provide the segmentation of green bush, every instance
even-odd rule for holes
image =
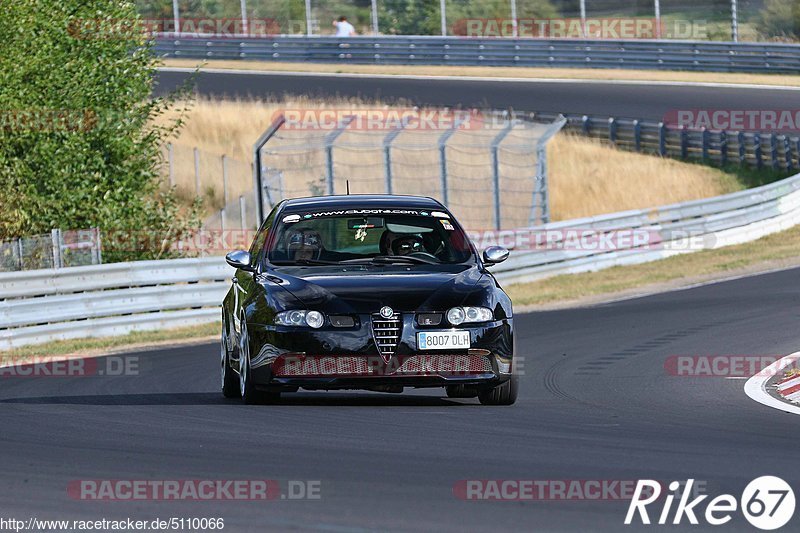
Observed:
[[[142,33],[130,29],[137,18],[134,2],[114,0],[3,0],[3,15],[0,19],[0,240],[48,231],[53,228],[78,229],[97,227],[116,234],[149,232],[159,235],[155,242],[176,238],[196,224],[194,213],[180,212],[171,193],[159,190],[160,148],[162,142],[180,126],[180,119],[168,127],[155,127],[152,120],[171,105],[171,99],[151,99],[151,87],[156,62]],[[111,250],[104,254],[105,259],[160,257],[164,246],[147,249],[130,250],[124,257]]]
[[[764,7],[757,22],[757,28],[759,32],[763,37],[768,39],[775,38],[781,38],[796,39],[800,38],[800,3],[796,0],[765,0]]]

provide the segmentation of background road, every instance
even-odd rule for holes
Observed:
[[[704,480],[711,495],[727,492],[738,496],[749,480],[767,474],[780,475],[800,491],[800,464],[797,460],[800,418],[757,404],[742,393],[744,380],[674,377],[664,371],[664,359],[673,354],[786,354],[800,349],[800,268],[595,307],[517,315],[518,347],[525,360],[519,403],[510,407],[482,407],[473,400],[444,400],[437,389],[402,395],[363,393],[301,393],[279,406],[247,406],[224,400],[217,391],[217,345],[209,345],[142,352],[140,376],[73,378],[3,378],[0,388],[0,455],[3,459],[0,507],[7,517],[67,518],[224,516],[227,531],[314,530],[330,531],[409,530],[462,531],[466,530],[621,531],[627,505],[623,502],[462,502],[452,495],[453,484],[463,479],[615,479]],[[235,479],[322,480],[322,498],[317,501],[226,502],[84,502],[71,500],[65,491],[69,480],[84,479]],[[724,530],[752,530],[739,514]],[[786,530],[798,527],[799,511]]]
[[[299,95],[311,97],[358,97],[389,102],[400,100],[416,105],[427,105],[500,108],[511,108],[527,111],[599,115],[659,120],[670,110],[713,109],[747,110],[752,109],[797,109],[798,90],[789,90],[741,87],[733,88],[640,84],[617,84],[605,82],[554,82],[442,79],[415,79],[399,76],[388,78],[323,76],[310,74],[298,75],[218,72],[203,72],[198,75],[197,88],[200,95],[228,98],[241,97],[280,97],[284,95]],[[190,74],[182,72],[162,71],[157,74],[157,94],[163,94],[181,84]]]

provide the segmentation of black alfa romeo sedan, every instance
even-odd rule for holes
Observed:
[[[236,271],[222,307],[221,380],[223,396],[241,398],[247,403],[277,402],[282,394],[305,390],[355,389],[399,393],[406,388],[444,387],[449,398],[478,398],[483,405],[511,405],[517,400],[518,380],[513,371],[514,345],[511,301],[487,268],[508,258],[508,251],[497,246],[486,249],[480,257],[463,229],[444,205],[430,198],[382,195],[345,195],[284,200],[274,208],[259,229],[249,251],[233,251],[225,259]]]

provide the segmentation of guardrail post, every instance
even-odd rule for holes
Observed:
[[[680,150],[681,158],[685,160],[688,156],[688,131],[685,125],[681,125],[680,134]]]
[[[666,126],[663,122],[659,122],[658,126],[659,130],[659,153],[662,157],[667,155],[666,142],[667,130]]]
[[[720,133],[720,165],[723,166],[727,165],[728,161],[728,147],[727,132],[723,130]]]
[[[454,121],[452,127],[446,131],[439,137],[438,141],[440,164],[440,183],[442,198],[442,203],[446,206],[448,206],[449,197],[448,184],[448,173],[446,151],[447,143],[464,121],[465,117],[463,115],[459,115]]]
[[[702,144],[702,158],[705,162],[709,157],[709,142],[710,132],[706,128],[702,128],[701,132]]]
[[[772,168],[776,171],[779,167],[778,153],[777,144],[777,138],[776,134],[772,133],[768,135],[770,135],[770,152],[772,163]]]
[[[798,167],[800,167],[800,137],[798,137],[795,141],[795,148],[797,155],[798,163]]]
[[[634,137],[634,144],[636,153],[641,151],[641,125],[638,119],[633,121]]]
[[[220,228],[221,232],[225,232],[225,207],[221,208],[219,212],[220,220]]]
[[[356,117],[353,115],[347,115],[341,123],[338,124],[336,129],[327,135],[325,139],[326,163],[327,173],[326,177],[327,185],[327,195],[335,195],[334,165],[333,154],[333,146],[336,140]]]
[[[617,140],[617,123],[615,117],[610,117],[608,120],[609,140],[612,144],[616,144]]]
[[[754,154],[757,168],[760,169],[763,167],[762,149],[762,145],[761,136],[759,133],[755,133],[753,137],[754,143]]]
[[[589,116],[585,115],[583,115],[582,120],[582,130],[584,135],[586,136],[590,136],[591,134],[592,120]]]
[[[787,172],[791,173],[793,169],[793,165],[790,142],[788,136],[783,135],[783,154],[785,167]]]
[[[738,151],[739,159],[739,165],[743,167],[746,163],[746,138],[744,132],[740,131],[737,134]]]
[[[491,142],[492,165],[493,181],[494,209],[494,225],[496,230],[501,230],[501,209],[500,186],[499,151],[499,146],[502,141],[514,127],[516,120],[510,113],[507,117],[507,122],[501,131]]]

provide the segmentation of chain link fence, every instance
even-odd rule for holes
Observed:
[[[13,271],[58,268],[102,264],[100,233],[98,228],[87,230],[63,231],[55,228],[48,234],[36,235],[0,242],[0,271]]]
[[[467,0],[286,0],[208,0],[201,2],[186,2],[182,0],[136,0],[142,18],[159,22],[158,29],[165,33],[204,34],[203,26],[221,26],[207,21],[226,21],[222,31],[254,34],[267,33],[274,35],[334,35],[337,31],[334,21],[345,15],[358,35],[433,35],[442,36],[465,35],[489,37],[518,37],[615,38],[611,35],[601,36],[604,21],[634,21],[634,25],[652,23],[645,34],[638,30],[632,33],[616,25],[617,38],[655,38],[704,40],[785,41],[797,42],[800,38],[800,11],[795,0],[507,0],[503,1]],[[230,29],[229,21],[236,21],[235,29]],[[471,31],[478,31],[483,35],[473,35]]]
[[[306,121],[308,116],[279,121],[259,152],[264,211],[284,198],[352,193],[407,194],[433,197],[448,207],[465,227],[472,229],[523,227],[549,221],[546,170],[546,143],[564,124],[563,119],[543,124],[530,118],[491,115],[480,117],[455,115],[449,128],[426,128],[415,118],[400,121],[394,128],[384,128],[384,122],[353,114],[336,121],[331,128],[320,127],[317,120]]]

